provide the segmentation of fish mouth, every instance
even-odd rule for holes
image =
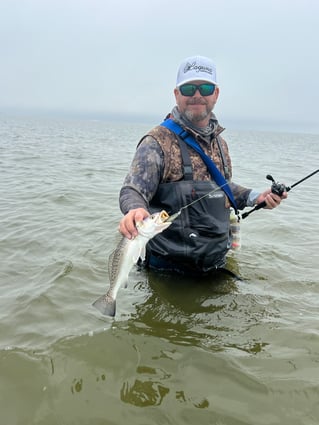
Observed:
[[[160,221],[162,222],[166,222],[169,218],[170,217],[168,213],[164,210],[162,210],[159,215]]]
[[[180,212],[176,213],[177,214],[170,215],[164,210],[162,210],[162,211],[152,215],[153,218],[157,224],[170,223],[174,221],[180,214]]]
[[[160,214],[162,222],[171,223],[181,214],[181,210],[171,215],[169,215],[164,209]]]

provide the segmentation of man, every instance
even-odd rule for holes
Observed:
[[[142,220],[152,212],[164,209],[170,214],[177,213],[182,207],[194,202],[189,208],[185,208],[169,228],[148,242],[146,263],[150,267],[184,273],[206,274],[225,265],[225,257],[230,245],[229,218],[231,203],[234,208],[242,209],[265,201],[267,208],[271,209],[279,205],[282,198],[288,197],[285,192],[281,197],[272,193],[270,189],[260,193],[231,182],[232,168],[227,144],[220,135],[223,130],[212,112],[219,96],[214,63],[208,57],[194,56],[184,60],[178,70],[176,87],[174,91],[176,104],[167,120],[150,131],[139,143],[129,172],[120,191],[120,207],[124,215],[119,226],[120,233],[131,239],[137,235],[136,223]],[[216,166],[218,170],[216,176],[211,168]],[[215,165],[211,165],[211,159]]]

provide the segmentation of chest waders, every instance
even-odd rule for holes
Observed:
[[[230,209],[225,207],[226,201],[226,195],[222,188],[218,189],[221,185],[214,180],[208,181],[194,181],[191,161],[186,143],[179,135],[178,140],[181,152],[183,165],[183,179],[179,181],[161,183],[155,195],[150,204],[151,212],[165,209],[170,215],[184,206],[205,195],[209,192],[214,192],[209,196],[205,196],[202,200],[187,208],[183,212],[171,225],[167,230],[149,241],[147,248],[147,264],[152,267],[185,273],[202,274],[224,267],[226,254],[230,247],[229,222]],[[224,171],[227,179],[228,175],[227,165],[221,145],[218,140],[219,146],[223,160]]]

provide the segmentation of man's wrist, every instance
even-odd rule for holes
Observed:
[[[258,198],[261,193],[260,192],[255,190],[251,190],[251,192],[249,194],[246,204],[247,207],[252,207],[256,205],[257,201]]]

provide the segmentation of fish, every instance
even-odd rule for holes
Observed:
[[[138,231],[138,235],[134,239],[129,239],[123,236],[116,248],[109,257],[108,264],[108,270],[110,285],[106,294],[98,298],[93,304],[102,314],[114,317],[116,313],[116,296],[121,286],[127,286],[129,274],[134,264],[138,262],[139,258],[145,261],[146,249],[146,245],[149,240],[169,227],[173,220],[165,210],[163,210],[147,217],[142,221],[136,223],[136,227]]]

